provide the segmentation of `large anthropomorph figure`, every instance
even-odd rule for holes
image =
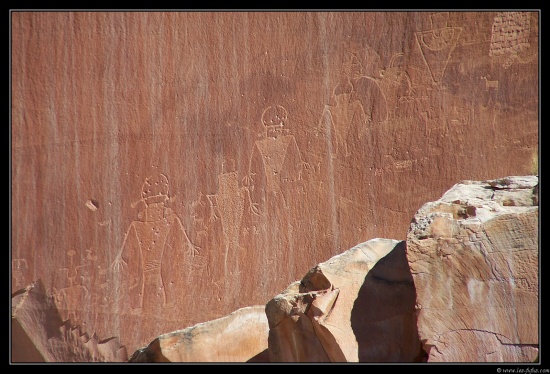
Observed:
[[[289,190],[303,184],[303,178],[305,169],[309,168],[309,164],[303,160],[295,138],[284,126],[288,120],[288,114],[285,108],[279,105],[266,108],[261,117],[263,129],[262,139],[256,141],[251,157],[249,167],[249,180],[256,181],[253,192],[251,191],[253,203],[258,205],[258,210],[270,211],[266,206],[274,206],[278,208],[289,208]]]
[[[144,313],[156,311],[161,307],[165,308],[178,304],[177,296],[185,285],[193,268],[193,262],[200,249],[191,243],[179,218],[166,204],[169,198],[169,190],[168,181],[165,175],[160,174],[146,179],[142,187],[140,202],[145,203],[145,210],[139,213],[138,219],[132,222],[126,233],[122,247],[113,265],[113,270],[122,275],[120,279],[120,292],[118,296],[128,300],[132,309],[141,308]]]

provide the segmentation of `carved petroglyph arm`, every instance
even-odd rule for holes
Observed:
[[[124,238],[122,246],[114,261],[112,265],[112,269],[116,272],[120,272],[124,270],[124,268],[128,266],[127,262],[123,259],[123,254],[129,237],[130,231],[131,233],[134,229],[133,223],[127,231]]]
[[[249,187],[245,187],[245,189],[249,204],[249,210],[251,213],[259,216],[260,215],[259,208],[259,204],[252,201],[252,199],[250,193]]]
[[[216,205],[213,200],[214,199],[215,199],[217,195],[206,195],[207,199],[209,203],[210,209],[210,213],[209,222],[212,222],[220,218],[216,213],[217,207],[216,209]]]
[[[115,272],[118,272],[123,271],[125,266],[127,266],[127,263],[123,260],[121,255],[119,254],[112,264],[112,267]]]
[[[251,193],[254,189],[254,176],[257,174],[251,172],[243,178],[243,183],[244,187],[243,187],[246,192],[247,197],[249,204],[248,203],[248,208],[251,213],[259,216],[260,214],[259,208],[259,204],[252,201]]]
[[[196,255],[200,254],[201,247],[200,247],[189,242],[187,246],[187,252],[190,256],[194,258]]]
[[[358,114],[359,116],[359,124],[360,126],[358,134],[358,138],[360,139],[364,136],[365,136],[369,129],[372,121],[372,117],[368,114],[366,114],[362,105],[358,105],[358,106],[354,112],[352,120],[353,121]]]
[[[242,181],[244,186],[245,186],[251,190],[254,190],[254,181],[253,177],[257,174],[255,173],[250,173],[244,177]],[[250,166],[249,167],[250,169]]]
[[[187,245],[186,244],[187,252],[185,253],[193,258],[201,252],[202,248],[192,243],[187,234],[180,219],[178,218],[177,217],[177,221],[180,227],[182,233],[186,241]]]

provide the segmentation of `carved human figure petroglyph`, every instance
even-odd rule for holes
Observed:
[[[370,119],[366,114],[360,101],[356,99],[352,99],[353,87],[350,81],[346,81],[336,86],[333,91],[333,96],[335,100],[335,105],[325,105],[318,127],[322,128],[324,124],[330,126],[335,135],[336,139],[335,148],[332,153],[333,157],[340,155],[348,158],[351,154],[348,148],[347,138],[351,129],[354,125],[360,128],[368,125]]]
[[[442,81],[446,67],[448,63],[452,52],[456,46],[460,35],[462,31],[462,27],[448,27],[447,23],[449,16],[449,12],[439,12],[431,15],[432,29],[415,33],[416,38],[420,51],[432,78],[433,82],[437,84]]]
[[[309,164],[302,159],[299,149],[294,136],[289,134],[289,130],[283,127],[288,120],[288,114],[285,108],[279,105],[267,107],[262,114],[262,123],[264,131],[262,135],[262,139],[255,141],[255,145],[250,159],[249,168],[249,173],[245,180],[246,185],[253,186],[254,178],[261,172],[265,178],[265,184],[264,188],[267,193],[283,200],[284,206],[288,208],[281,186],[281,182],[294,182],[302,180],[302,174],[304,170],[309,168]],[[262,170],[257,170],[253,164],[253,161],[261,158]]]
[[[236,252],[239,248],[239,241],[241,222],[244,212],[246,197],[250,199],[248,186],[239,186],[239,179],[237,171],[224,172],[224,165],[222,165],[222,172],[218,177],[218,193],[213,195],[206,195],[211,207],[211,215],[210,220],[221,219],[222,229],[225,241],[224,262],[224,269],[227,274],[227,262],[230,249]],[[230,170],[235,170],[234,160],[229,160]],[[251,210],[257,208],[251,205]],[[253,213],[258,214],[255,209]],[[215,213],[219,213],[219,216]]]
[[[411,79],[405,68],[403,60],[404,53],[400,52],[393,55],[387,67],[379,71],[380,78],[375,79],[377,83],[384,95],[387,105],[388,115],[390,118],[394,117],[397,108],[400,102],[412,99],[413,88]]]
[[[71,320],[75,325],[80,321],[79,312],[82,311],[84,305],[89,305],[92,297],[89,287],[93,276],[92,271],[92,266],[89,264],[75,266],[73,273],[70,268],[68,274],[69,282],[69,287],[60,289],[55,295],[55,299],[59,310],[65,312],[66,318]]]
[[[165,204],[169,199],[169,189],[168,180],[165,175],[160,174],[146,178],[142,188],[140,202],[145,203],[145,209],[138,215],[138,219],[132,222],[125,235],[122,246],[112,266],[114,271],[123,273],[123,281],[122,291],[129,296],[131,308],[157,309],[159,305],[166,307],[174,304],[178,293],[185,284],[185,278],[193,268],[193,263],[200,254],[200,248],[191,242],[179,217]]]
[[[205,196],[202,192],[198,192],[197,199],[191,203],[191,210],[190,214],[193,219],[193,227],[196,233],[196,238],[208,236],[208,232],[209,228],[205,221],[201,212],[207,205],[205,200]]]
[[[348,140],[354,130],[356,137],[360,139],[373,123],[380,123],[387,120],[387,104],[386,99],[376,79],[363,75],[363,66],[355,53],[348,52],[342,66],[342,79],[333,89],[334,104],[325,105],[318,124],[314,129],[314,134],[327,136],[327,138],[336,140],[331,151],[333,157],[348,157],[352,154],[349,149]]]
[[[92,299],[92,293],[90,287],[94,284],[95,276],[92,262],[96,261],[91,250],[87,250],[88,254],[84,259],[84,263],[75,264],[75,258],[78,253],[74,250],[68,250],[67,255],[70,263],[65,267],[57,269],[55,285],[52,289],[52,294],[58,308],[64,319],[70,319],[73,324],[77,324],[81,321],[80,313],[83,309],[83,305],[89,305]]]

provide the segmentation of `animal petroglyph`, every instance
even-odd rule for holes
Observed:
[[[533,62],[538,61],[538,52],[535,52],[528,56],[523,57],[515,53],[511,53],[506,59],[506,61],[501,65],[506,69],[507,69],[514,64],[528,64]]]
[[[424,121],[425,125],[425,134],[428,135],[430,134],[432,130],[439,129],[444,129],[446,122],[439,108],[434,107],[430,105],[429,107],[421,111],[421,115]]]
[[[498,80],[488,80],[486,76],[481,76],[481,80],[485,80],[485,87],[486,91],[490,91],[488,90],[492,89],[498,90],[499,83]]]
[[[142,186],[141,197],[139,201],[145,203],[145,210],[138,215],[138,220],[133,221],[127,231],[121,248],[112,266],[115,272],[123,273],[121,292],[129,296],[130,308],[143,308],[142,311],[156,310],[159,305],[165,307],[170,306],[176,302],[176,297],[184,286],[186,279],[195,268],[194,263],[200,255],[200,247],[194,245],[190,240],[179,217],[165,204],[169,199],[169,189],[168,180],[165,175],[159,174],[145,180]]]
[[[439,83],[443,80],[444,73],[452,52],[456,46],[459,37],[462,31],[462,27],[447,27],[447,22],[449,15],[448,11],[431,15],[432,29],[415,33],[416,39],[422,55],[434,83]]]

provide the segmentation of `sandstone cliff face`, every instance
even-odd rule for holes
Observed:
[[[510,177],[485,181],[464,181],[455,185],[438,200],[423,205],[415,215],[407,237],[407,256],[417,292],[418,333],[431,362],[533,362],[538,355],[539,333],[539,248],[538,176]]]
[[[40,278],[64,319],[102,337],[117,336],[130,353],[150,343],[157,336],[222,317],[245,306],[263,305],[317,264],[373,238],[406,239],[406,229],[419,206],[439,196],[460,179],[478,180],[531,173],[538,145],[539,123],[539,14],[535,12],[361,12],[79,12],[16,11],[10,14],[11,48],[11,239],[12,293]]]

